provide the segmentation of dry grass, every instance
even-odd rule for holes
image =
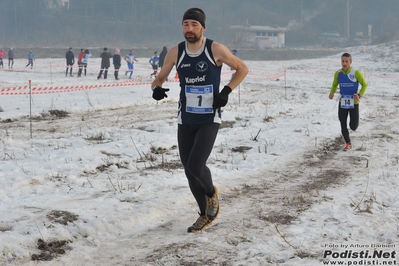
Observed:
[[[32,254],[31,259],[31,260],[36,261],[50,261],[55,258],[59,255],[65,254],[66,250],[70,248],[66,245],[72,241],[64,240],[56,240],[48,242],[45,241],[41,239],[40,238],[37,242],[37,248],[42,251],[41,252],[40,254]]]
[[[65,225],[66,225],[70,222],[73,222],[77,220],[79,216],[75,214],[66,211],[53,210],[48,213],[46,217],[52,221],[58,223]]]

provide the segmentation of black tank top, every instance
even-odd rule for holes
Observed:
[[[186,42],[181,42],[178,46],[178,55],[176,69],[179,76],[181,89],[180,93],[178,123],[186,125],[197,125],[207,123],[221,123],[220,112],[215,113],[212,106],[213,104],[214,97],[219,94],[221,72],[222,66],[217,66],[213,56],[211,48],[212,40],[205,38],[205,44],[202,51],[199,51],[198,55],[189,55],[186,50]]]

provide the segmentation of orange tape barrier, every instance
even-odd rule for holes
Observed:
[[[31,86],[31,92],[29,91],[30,87],[28,85],[4,88],[0,89],[0,95],[24,95],[32,93],[33,94],[44,94],[66,92],[72,92],[76,91],[89,90],[101,88],[117,87],[128,86],[133,86],[148,85],[152,83],[152,80],[146,81],[142,81],[139,79],[134,79],[112,83],[108,83],[85,85],[76,85],[54,86],[47,86],[43,87]],[[253,78],[253,80],[273,80],[280,77],[285,75],[285,73],[280,73],[269,75],[252,73],[250,74],[259,78]],[[228,76],[234,73],[233,71],[222,72],[222,76]],[[172,79],[164,83],[169,83],[178,82],[178,79]]]
[[[71,92],[84,90],[88,90],[100,88],[130,86],[147,85],[152,83],[152,81],[139,82],[132,80],[128,80],[130,81],[125,81],[116,83],[104,84],[82,85],[53,86],[43,87],[31,87],[31,93],[34,94],[60,93],[61,92]],[[20,86],[16,87],[13,87],[0,89],[0,95],[25,95],[30,93],[28,90],[30,86]],[[166,81],[170,83],[172,82],[176,82],[177,80]]]
[[[12,69],[7,68],[7,64],[4,68],[0,68],[0,71],[3,71],[8,72],[26,70],[26,71],[30,70],[53,69],[57,69],[55,72],[61,71],[62,70],[58,70],[59,68],[65,71],[68,67],[65,65],[57,63],[58,64],[35,64],[35,62],[33,68],[29,67],[26,67],[26,64],[21,66],[20,64],[16,65],[17,64],[14,64]],[[139,63],[135,62],[134,73],[135,71],[142,72],[152,71],[152,66],[148,63]],[[99,68],[97,63],[89,63],[86,69],[96,71],[100,71],[101,67],[100,66]],[[123,64],[119,70],[119,72],[124,72],[129,71],[129,70],[126,65],[127,64]],[[72,69],[77,71],[79,68],[79,66],[76,62],[72,67]],[[111,64],[110,68],[107,70],[111,71],[114,71],[114,66]]]

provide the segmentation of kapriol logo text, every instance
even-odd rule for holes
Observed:
[[[186,84],[193,84],[201,82],[204,82],[206,78],[206,75],[202,75],[204,76],[198,76],[194,78],[192,78],[186,77],[185,80]]]

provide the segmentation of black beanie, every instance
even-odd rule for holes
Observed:
[[[182,22],[187,19],[190,19],[198,21],[205,29],[205,23],[206,17],[204,13],[201,9],[197,8],[190,8],[184,13],[183,17]]]

